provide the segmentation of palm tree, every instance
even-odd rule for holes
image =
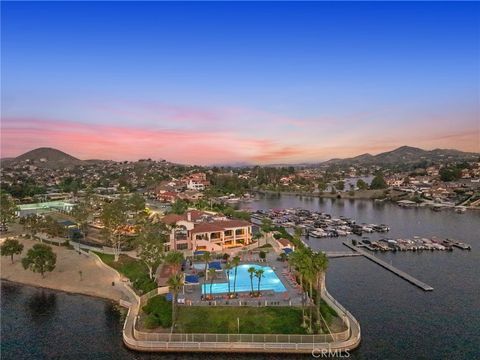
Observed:
[[[227,277],[228,287],[228,296],[230,296],[230,271],[232,268],[232,266],[230,262],[226,262],[225,267]]]
[[[253,239],[258,241],[258,246],[260,246],[260,242],[259,241],[263,236],[262,232],[260,231],[256,233],[253,237]]]
[[[237,269],[240,262],[240,260],[239,256],[235,256],[232,260],[232,264],[234,267],[234,275],[233,292],[235,296],[236,294],[236,287],[237,273]]]
[[[248,270],[249,276],[250,274],[251,290],[251,294],[253,297],[254,293],[253,282],[253,278],[255,274],[256,270],[255,267],[250,267]]]
[[[169,289],[172,293],[172,329],[173,329],[175,321],[176,313],[176,306],[177,296],[184,283],[183,282],[183,277],[179,274],[174,274],[168,279],[167,284],[169,287]]]
[[[313,266],[315,270],[316,292],[316,299],[317,321],[317,325],[320,325],[321,314],[320,310],[323,281],[325,272],[328,267],[328,259],[324,252],[318,252],[313,254]]]
[[[305,253],[305,261],[303,271],[303,276],[309,287],[308,295],[309,319],[309,325],[308,332],[311,333],[313,332],[312,326],[313,320],[312,308],[313,294],[313,283],[316,277],[316,273],[313,264],[312,258],[313,254],[309,248]]]
[[[305,297],[303,292],[304,286],[303,288],[304,283],[305,261],[306,255],[304,249],[300,248],[294,252],[289,256],[289,261],[292,267],[296,270],[300,280],[300,284],[302,291],[302,327],[307,327],[305,320]]]
[[[207,279],[207,275],[208,265],[211,259],[211,253],[207,251],[205,251],[203,255],[203,259],[205,263],[204,272],[204,281],[206,284]]]
[[[168,252],[165,258],[165,263],[166,263],[172,266],[174,271],[174,274],[178,274],[180,271],[182,263],[183,263],[184,257],[183,253],[182,253],[178,251],[172,251]]]
[[[216,270],[212,268],[208,270],[208,272],[210,276],[210,298],[212,298],[212,290],[213,282],[215,278],[216,274]]]
[[[260,289],[261,279],[263,276],[264,271],[263,269],[259,269],[255,271],[255,275],[258,279],[258,287],[257,291],[259,297],[260,295]]]

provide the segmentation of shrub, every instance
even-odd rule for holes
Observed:
[[[165,327],[171,327],[172,323],[171,303],[166,300],[165,296],[156,296],[150,299],[149,299],[146,305],[141,309],[148,315],[145,321],[145,326],[148,328],[152,328],[160,326]]]

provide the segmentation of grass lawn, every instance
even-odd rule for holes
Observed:
[[[222,307],[218,306],[214,307],[203,307],[187,306],[178,308],[177,326],[179,331],[186,333],[237,333],[237,318],[240,318],[240,333],[251,334],[306,334],[305,330],[301,326],[301,318],[302,312],[300,308],[290,307]]]
[[[105,264],[115,269],[130,280],[134,288],[139,294],[143,294],[156,288],[157,286],[155,282],[149,278],[147,266],[141,261],[130,257],[126,255],[120,255],[119,259],[116,263],[114,260],[114,255],[106,254],[95,252]]]

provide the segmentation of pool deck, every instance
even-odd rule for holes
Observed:
[[[249,292],[237,292],[238,297],[233,299],[228,299],[227,294],[223,293],[213,294],[213,299],[209,300],[202,300],[201,287],[203,284],[203,277],[200,278],[200,284],[196,285],[185,285],[184,290],[179,297],[185,299],[185,303],[189,305],[200,306],[296,306],[301,306],[304,293],[299,285],[294,283],[289,275],[287,263],[278,261],[275,253],[272,252],[267,254],[266,262],[261,262],[259,258],[254,256],[246,256],[244,261],[239,265],[248,264],[271,267],[284,286],[287,291],[281,292],[276,292],[272,290],[261,290],[261,297],[251,297]],[[226,276],[223,269],[222,272],[218,272],[218,276],[213,283],[222,283],[226,282]],[[207,282],[207,290],[209,283]],[[305,297],[304,301],[308,301]],[[233,293],[233,286],[231,289]]]

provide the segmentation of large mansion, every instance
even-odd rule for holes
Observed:
[[[229,248],[242,246],[250,244],[252,240],[252,227],[250,222],[244,220],[228,219],[225,215],[195,210],[190,210],[181,215],[171,214],[166,215],[162,220],[171,227],[170,241],[166,250],[186,250],[199,251],[204,250],[213,252],[218,251],[222,251]]]

